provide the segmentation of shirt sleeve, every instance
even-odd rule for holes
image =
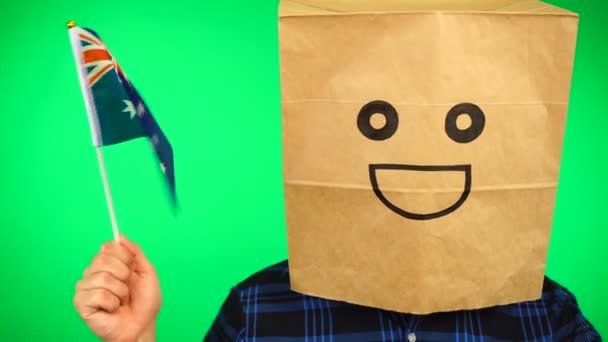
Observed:
[[[598,332],[585,317],[582,312],[574,295],[564,288],[558,288],[556,292],[558,294],[556,302],[558,309],[554,311],[556,315],[554,331],[554,338],[559,341],[590,342],[601,342],[602,340]]]
[[[602,341],[600,337],[599,333],[583,315],[579,312],[576,318],[577,323],[575,328],[573,341],[578,342],[600,342]]]
[[[217,316],[212,324],[203,341],[206,342],[230,342],[239,341],[243,336],[245,329],[244,315],[238,293],[235,288],[233,288],[224,302]]]
[[[571,337],[571,341],[578,342],[600,342],[602,341],[598,332],[592,325],[584,316],[577,304],[574,300],[573,315],[574,313],[573,325],[573,329]]]

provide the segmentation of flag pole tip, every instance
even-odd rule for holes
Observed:
[[[75,21],[71,20],[67,22],[67,28],[70,29],[77,26]]]

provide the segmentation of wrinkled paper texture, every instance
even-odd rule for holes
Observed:
[[[282,1],[279,26],[283,124],[284,176],[291,288],[301,293],[378,308],[418,314],[465,309],[474,309],[540,298],[557,185],[578,22],[578,15],[535,1],[466,1],[457,8],[445,1],[430,1],[420,8],[411,1],[310,1]],[[371,164],[434,166],[469,165],[470,189],[465,201],[453,212],[433,219],[409,219],[388,208],[373,190]],[[393,206],[414,213],[432,213],[450,207],[464,195],[467,171],[424,171],[408,169],[377,169],[372,173],[380,193]],[[459,103],[474,103],[486,115],[482,133],[470,143],[459,143],[450,138],[445,128],[447,112]],[[377,99],[390,104],[398,115],[398,127],[391,137],[380,141],[367,138],[358,127],[358,115],[366,104]],[[467,127],[466,117],[457,127]]]

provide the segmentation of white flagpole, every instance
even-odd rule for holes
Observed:
[[[78,75],[88,115],[94,145],[96,149],[98,161],[103,183],[106,200],[112,226],[113,236],[115,241],[119,241],[119,232],[114,207],[105,165],[101,148],[101,134],[92,95],[89,88],[86,70],[83,59],[80,42],[78,35],[78,29],[75,22],[71,21],[67,23],[70,39],[76,63]]]
[[[113,201],[107,175],[105,164],[101,147],[96,147],[98,162],[100,168],[105,195],[110,217],[112,226],[113,236],[115,241],[119,241],[119,231],[117,223],[116,216],[114,208]]]

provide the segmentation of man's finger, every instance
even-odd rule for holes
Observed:
[[[76,309],[83,318],[86,319],[91,315],[101,310],[110,313],[116,312],[120,305],[120,301],[118,297],[114,295],[109,291],[104,289],[93,289],[87,290],[77,291],[74,297],[74,305]]]
[[[94,273],[78,282],[76,288],[77,291],[89,290],[98,289],[104,289],[110,291],[114,295],[120,298],[121,302],[125,304],[128,300],[129,294],[129,289],[127,285],[123,282],[115,277],[111,273],[105,272],[97,272],[99,273]]]
[[[124,263],[119,259],[113,256],[106,254],[101,253],[95,256],[89,267],[84,271],[83,278],[88,278],[91,274],[103,272],[107,272],[111,274],[118,279],[122,281],[126,281],[130,275],[130,271],[129,266]]]
[[[107,254],[116,258],[117,258],[125,264],[130,265],[134,260],[134,254],[132,253],[125,247],[116,241],[110,241],[105,243],[101,246],[100,253],[103,254]]]
[[[153,265],[150,262],[145,256],[141,248],[135,243],[129,240],[123,235],[121,233],[119,242],[125,247],[132,253],[134,254],[136,268],[135,270],[139,272],[155,272]]]

